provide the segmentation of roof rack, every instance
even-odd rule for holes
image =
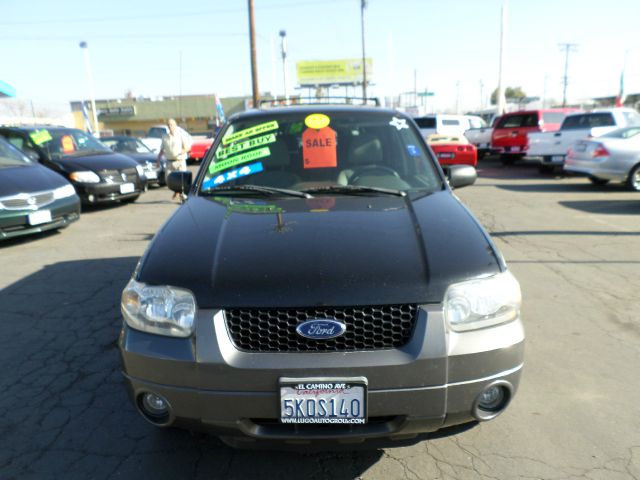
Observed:
[[[283,106],[295,106],[299,105],[303,106],[308,105],[348,105],[371,106],[380,106],[380,100],[376,97],[367,98],[359,97],[353,97],[329,96],[327,97],[293,97],[288,99],[280,98],[262,100],[258,103],[260,108],[267,108]]]

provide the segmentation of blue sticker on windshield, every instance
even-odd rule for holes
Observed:
[[[415,145],[409,144],[406,146],[408,154],[413,157],[417,157],[420,156],[420,152],[417,146]]]
[[[208,180],[203,183],[203,189],[210,189],[230,181],[243,177],[261,172],[264,170],[262,162],[257,162],[226,172],[222,173]]]

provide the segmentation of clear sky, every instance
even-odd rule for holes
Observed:
[[[128,90],[143,96],[216,93],[222,96],[251,94],[247,0],[107,0],[32,0],[28,1],[0,0],[0,78],[17,89],[18,98],[63,101],[89,98],[80,40],[88,41],[97,99],[120,97]],[[470,110],[479,107],[497,85],[501,0],[369,0],[365,15],[367,56],[374,58],[373,94],[396,94],[413,90],[415,71],[418,90],[429,89],[436,93],[431,100],[438,109],[454,109],[458,98],[461,109]],[[568,96],[570,101],[597,96],[616,95],[626,52],[626,93],[640,92],[640,0],[508,0],[507,47],[504,79],[507,86],[521,86],[527,94],[561,100],[564,59],[559,43],[577,43],[577,51],[570,54]],[[261,90],[282,94],[282,68],[278,31],[286,29],[289,47],[289,78],[295,82],[295,61],[361,57],[360,0],[255,0],[259,81]]]

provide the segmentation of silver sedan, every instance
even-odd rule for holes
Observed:
[[[589,140],[581,140],[574,143],[568,151],[564,167],[565,171],[586,174],[594,184],[603,185],[611,181],[625,182],[629,189],[635,191],[640,191],[640,126],[619,129],[602,136]]]

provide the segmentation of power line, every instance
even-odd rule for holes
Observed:
[[[245,7],[237,7],[235,8],[230,8],[212,9],[188,12],[182,12],[155,14],[147,14],[105,17],[90,17],[70,19],[62,19],[30,21],[6,21],[0,22],[0,25],[33,25],[56,24],[87,23],[99,23],[115,21],[142,20],[164,18],[176,18],[198,16],[213,14],[236,13],[241,13],[245,11]],[[268,5],[257,6],[255,10],[267,10],[287,8],[304,7],[314,5],[332,3],[344,3],[351,0],[312,0],[308,1],[285,2]]]

